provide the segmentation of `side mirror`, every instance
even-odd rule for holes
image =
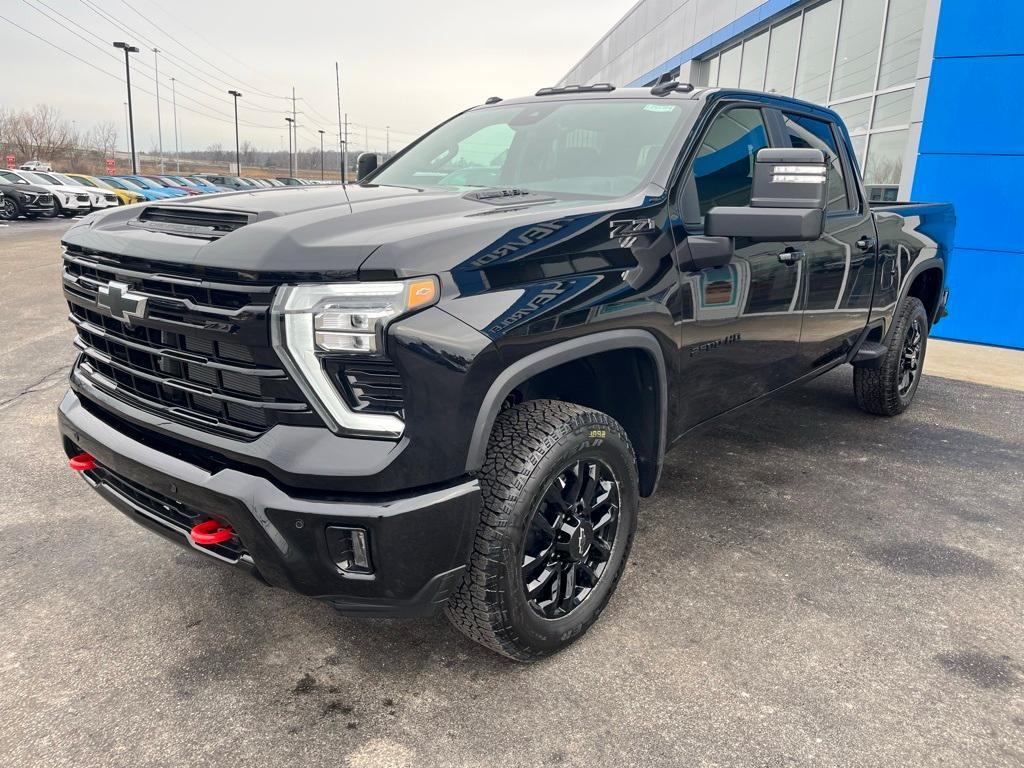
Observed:
[[[705,234],[709,236],[730,237],[743,237],[755,242],[770,241],[813,241],[822,237],[827,199],[828,166],[823,151],[815,149],[762,149],[757,154],[755,162],[752,197],[750,207],[715,206],[706,214]]]
[[[379,160],[377,153],[366,152],[360,154],[357,159],[357,180],[360,181],[378,168]]]

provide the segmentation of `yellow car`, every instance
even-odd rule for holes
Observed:
[[[89,175],[74,173],[64,174],[85,186],[99,188],[105,191],[112,191],[119,199],[121,205],[126,205],[136,203],[143,202],[147,199],[142,195],[131,191],[113,187],[105,183],[96,177]]]

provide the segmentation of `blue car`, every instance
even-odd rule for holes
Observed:
[[[130,191],[141,195],[148,201],[169,199],[177,196],[171,194],[148,188],[124,178],[112,176],[103,176],[99,178],[105,183],[115,188]]]
[[[183,186],[197,189],[202,192],[207,193],[215,193],[221,191],[215,186],[207,182],[203,181],[201,177],[187,177],[183,176],[167,175],[168,179]]]
[[[150,179],[136,175],[127,175],[119,177],[125,180],[147,189],[155,191],[167,193],[167,196],[176,198],[189,196],[186,191],[160,185]]]

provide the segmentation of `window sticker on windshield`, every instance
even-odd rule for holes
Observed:
[[[652,104],[644,104],[644,111],[661,112],[673,112],[679,108],[674,105]]]

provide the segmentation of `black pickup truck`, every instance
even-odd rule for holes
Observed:
[[[857,403],[871,413],[892,417],[908,407],[919,383],[929,330],[945,313],[944,267],[955,219],[949,204],[908,204],[870,209],[845,128],[834,112],[800,101],[764,94],[667,83],[649,89],[617,89],[605,85],[541,90],[533,97],[490,101],[447,120],[380,167],[366,156],[358,185],[254,190],[99,212],[79,222],[64,235],[63,287],[80,351],[58,414],[65,453],[90,485],[129,518],[181,545],[253,573],[268,584],[319,598],[352,615],[422,615],[443,608],[460,631],[519,661],[536,659],[568,645],[596,621],[622,574],[637,523],[639,499],[654,493],[667,451],[696,427],[843,364],[852,362]]]

